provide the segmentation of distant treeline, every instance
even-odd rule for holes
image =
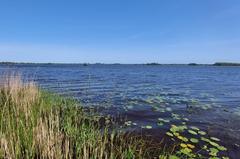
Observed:
[[[224,62],[217,62],[213,64],[199,64],[195,63],[183,64],[166,64],[152,63],[148,63],[145,65],[182,65],[197,66],[240,66],[240,63],[236,63]]]
[[[218,62],[212,65],[217,66],[240,66],[240,63],[234,63],[222,62]]]
[[[240,66],[240,63],[223,62],[217,62],[213,64],[199,64],[195,63],[183,64],[162,64],[154,62],[153,63],[139,64],[134,64],[137,65],[181,65],[198,66]],[[87,66],[92,64],[88,63],[38,63],[22,62],[0,62],[0,64],[5,65],[12,65],[17,64],[22,65],[20,64],[25,65],[80,65]],[[109,64],[101,63],[91,63],[94,65],[107,65]],[[115,63],[111,64],[108,65],[125,65],[123,64],[118,63]]]

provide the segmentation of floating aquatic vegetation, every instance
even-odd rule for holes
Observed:
[[[185,142],[188,142],[188,138],[184,137],[179,135],[178,137],[177,135],[177,138]]]
[[[210,141],[209,143],[213,146],[217,147],[217,148],[221,146],[217,143],[216,142]]]
[[[180,155],[184,155],[183,154],[189,158],[200,157],[203,155],[199,154],[195,154],[192,150],[196,148],[196,145],[200,142],[200,138],[203,142],[200,143],[202,146],[202,150],[206,151],[210,156],[217,158],[218,156],[218,152],[227,150],[225,147],[218,144],[217,141],[221,141],[217,138],[213,137],[206,138],[207,133],[196,126],[187,126],[187,122],[190,120],[186,117],[173,112],[171,107],[167,106],[167,102],[166,103],[159,105],[152,105],[152,107],[154,111],[163,112],[171,112],[171,117],[175,120],[180,120],[181,124],[182,125],[171,125],[170,129],[166,133],[166,135],[170,137],[172,141],[178,141],[176,140],[177,138],[179,142],[182,142],[178,145],[181,147],[179,151]],[[199,104],[199,100],[192,100],[194,99],[190,100],[190,104],[196,108],[203,109],[210,109],[212,106],[209,104]],[[171,123],[171,120],[163,118],[158,118],[157,123],[158,126],[162,126],[167,123]],[[148,125],[144,126],[141,127],[147,129],[152,129],[152,126]],[[183,132],[188,132],[190,136],[188,137],[185,136],[181,133],[185,133]],[[173,100],[173,102],[170,101],[171,104],[176,103],[180,100]],[[156,102],[156,98],[155,100],[152,100],[152,102]],[[167,101],[165,98],[164,100]],[[168,99],[171,100],[173,99]]]
[[[184,148],[187,148],[188,147],[187,144],[181,143],[180,146]]]
[[[158,96],[154,98],[156,99],[158,103],[163,103],[164,101],[162,97],[161,96]]]
[[[150,125],[145,125],[147,126],[142,126],[142,128],[147,129],[152,129],[152,126]]]
[[[195,99],[191,99],[189,102],[189,104],[193,105],[197,105],[199,102],[199,100]]]
[[[136,100],[128,102],[132,105],[137,105],[138,103],[138,101],[134,101]]]
[[[181,159],[175,155],[171,155],[170,154],[169,159]],[[161,158],[160,155],[159,158]]]
[[[210,145],[215,147],[219,150],[221,151],[225,151],[228,149],[226,148],[223,146],[222,146],[215,142],[210,140],[211,139],[204,138],[206,137],[201,137],[201,140],[206,142],[210,144]]]
[[[198,127],[194,126],[187,127],[186,125],[178,125],[180,126],[175,125],[171,125],[170,132],[166,132],[166,135],[170,136],[173,141],[175,141],[176,138],[180,140],[181,141],[180,145],[179,143],[180,149],[178,153],[183,154],[187,156],[187,158],[195,158],[196,156],[200,158],[203,156],[200,154],[193,154],[195,153],[191,150],[196,148],[196,145],[194,144],[199,144],[199,139],[194,137],[188,138],[180,134],[186,131],[185,130],[192,135],[199,137],[207,134],[206,132],[199,129]],[[206,151],[211,157],[209,158],[215,159],[219,158],[218,153],[221,151],[226,151],[227,149],[225,147],[218,144],[217,141],[220,141],[220,139],[213,137],[205,138],[207,137],[201,137],[201,140],[205,142],[205,145],[202,146],[202,150]],[[160,120],[162,123],[164,119],[160,118]],[[176,114],[172,113],[175,116],[179,116]],[[187,143],[190,141],[192,143]]]
[[[202,135],[206,135],[206,132],[200,130],[199,132],[198,130],[198,134]]]
[[[173,132],[174,136],[178,137],[179,136],[181,135],[177,132]]]
[[[210,140],[204,137],[201,137],[201,140],[206,142],[210,142]]]
[[[174,135],[170,132],[166,132],[166,136],[167,134],[168,136],[173,137]]]
[[[209,138],[215,141],[219,141],[221,140],[215,137],[211,137]]]
[[[165,108],[156,106],[152,106],[152,110],[155,111],[164,113],[165,112]]]
[[[195,138],[191,138],[190,141],[193,143],[198,143],[199,141],[199,140]]]
[[[210,151],[209,155],[212,156],[216,157],[218,152],[219,152],[219,150],[215,148],[211,148],[209,149]]]
[[[228,149],[223,146],[218,146],[217,148],[221,151],[226,151]]]
[[[154,104],[154,102],[152,98],[149,98],[144,101],[150,104]]]
[[[188,147],[192,149],[196,148],[195,147],[195,146],[191,144],[187,144],[187,148]]]
[[[179,117],[181,116],[175,113],[171,113],[172,118],[178,120],[182,119]]]
[[[170,120],[161,118],[158,118],[158,121],[168,123],[170,122]]]
[[[181,126],[171,125],[170,131],[173,132],[182,132],[186,129],[188,128],[184,125]]]
[[[191,149],[187,147],[183,148],[178,152],[181,153],[187,156],[192,157],[193,157],[197,156],[192,153],[192,149]]]
[[[193,135],[197,135],[197,133],[196,132],[192,130],[188,130],[189,133]]]
[[[195,126],[191,126],[190,128],[194,130],[199,131],[200,129]]]
[[[152,126],[150,125],[146,125],[147,130],[148,129],[152,129]]]
[[[208,148],[206,144],[205,146],[204,144],[203,149],[207,150]]]
[[[205,104],[201,105],[201,107],[203,110],[207,110],[212,108],[213,107],[209,104]]]

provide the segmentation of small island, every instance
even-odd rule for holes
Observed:
[[[187,65],[192,66],[197,66],[199,64],[195,63],[190,63]]]
[[[214,66],[240,66],[240,63],[236,63],[226,62],[217,62],[212,65]]]
[[[148,63],[145,65],[161,65],[161,64],[153,62],[154,63]]]

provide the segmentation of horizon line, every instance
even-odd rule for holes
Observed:
[[[17,61],[19,62],[7,61],[0,61],[0,64],[63,64],[82,65],[92,65],[96,64],[109,65],[212,65],[220,63],[223,64],[240,64],[240,62],[222,62],[206,63],[197,63],[193,62],[187,63],[162,63],[154,62],[138,63],[117,63],[119,62],[110,63],[94,62],[95,63],[87,62],[23,62]]]

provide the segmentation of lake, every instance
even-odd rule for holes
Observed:
[[[85,66],[81,65],[61,64],[15,64],[13,65],[0,65],[0,73],[2,77],[7,72],[18,72],[26,79],[36,81],[41,87],[60,94],[73,97],[79,100],[83,106],[98,108],[99,114],[109,114],[113,116],[119,116],[126,117],[126,123],[127,129],[140,130],[144,129],[148,133],[152,135],[156,138],[164,136],[167,131],[171,128],[171,125],[186,125],[189,127],[193,126],[193,130],[200,132],[206,132],[207,134],[201,133],[194,137],[201,141],[201,135],[218,138],[214,140],[228,149],[227,154],[234,158],[240,157],[240,67],[201,66],[173,65],[97,65],[99,64]],[[196,134],[189,132],[186,136],[192,136]],[[199,145],[206,145],[202,140]]]

